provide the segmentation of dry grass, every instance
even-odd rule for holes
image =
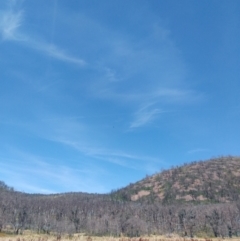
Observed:
[[[76,234],[72,236],[65,236],[43,235],[32,234],[18,235],[9,235],[2,233],[0,233],[0,241],[223,241],[223,239],[219,238],[210,239],[208,238],[183,238],[175,236],[174,237],[158,236],[139,237],[135,238],[121,237],[120,238],[114,237],[107,237],[87,236],[83,234]],[[231,239],[225,238],[224,241],[240,241],[240,238],[233,238]]]

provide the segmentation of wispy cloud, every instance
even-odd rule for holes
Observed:
[[[171,109],[175,109],[181,105],[185,105],[194,104],[202,98],[201,94],[191,88],[187,79],[188,69],[184,60],[180,54],[171,37],[168,30],[158,24],[154,24],[154,29],[150,24],[148,30],[150,35],[132,40],[128,35],[124,35],[122,32],[114,35],[111,31],[106,31],[112,42],[106,50],[105,56],[101,60],[99,66],[99,74],[95,81],[93,79],[89,87],[91,97],[99,98],[120,103],[127,109],[129,117],[133,116],[133,120],[126,125],[132,130],[143,127],[152,123],[156,120],[160,113],[169,111]],[[149,107],[149,103],[156,103]],[[101,38],[98,43],[101,47]]]
[[[34,49],[43,53],[49,56],[58,60],[66,62],[71,63],[78,65],[82,67],[86,65],[87,64],[85,60],[70,55],[63,50],[53,44],[48,44],[40,41],[36,41],[29,38],[27,38],[25,39],[28,45]]]
[[[40,156],[26,152],[21,151],[12,149],[14,155],[14,159],[8,159],[0,158],[0,174],[6,181],[8,185],[12,186],[18,190],[27,192],[36,193],[55,193],[59,191],[60,186],[63,190],[79,191],[88,192],[98,192],[102,193],[107,191],[99,182],[98,178],[103,174],[103,170],[97,166],[85,164],[78,165],[73,168],[59,163],[60,160],[54,160],[46,157]],[[46,185],[44,184],[47,183],[48,188],[41,188]],[[58,166],[56,171],[56,165]]]
[[[41,40],[37,40],[32,38],[29,34],[27,34],[20,30],[23,23],[23,10],[13,10],[13,6],[10,6],[10,9],[6,9],[6,10],[1,12],[0,21],[0,31],[3,41],[14,41],[21,42],[26,48],[30,47],[35,50],[43,53],[55,59],[65,62],[75,64],[82,67],[86,65],[86,61],[80,58],[75,57],[68,53],[64,50],[58,47],[52,43],[48,43]]]
[[[171,88],[159,88],[159,90],[157,90],[152,93],[152,97],[158,99],[158,98],[165,101],[170,102],[180,103],[186,101],[192,100],[194,96],[195,98],[197,97],[193,95],[197,93],[193,93],[193,91],[183,89]]]
[[[0,30],[3,40],[20,40],[19,33],[18,35],[18,30],[22,23],[23,16],[23,12],[21,11],[15,12],[11,10],[5,10],[7,11],[2,11],[0,17]]]
[[[149,104],[139,109],[134,115],[135,116],[134,120],[130,125],[130,129],[132,128],[136,128],[141,127],[150,123],[156,118],[158,114],[162,112],[160,109],[156,108],[154,108],[154,104]]]
[[[93,135],[91,128],[86,124],[83,121],[82,117],[71,117],[67,118],[63,116],[52,115],[46,114],[45,118],[38,117],[38,121],[30,122],[24,122],[21,126],[26,133],[31,133],[38,137],[47,141],[54,142],[63,146],[72,148],[82,155],[89,159],[94,159],[99,161],[100,166],[101,162],[106,162],[131,169],[145,170],[145,163],[153,163],[157,164],[162,163],[162,160],[148,155],[140,155],[133,152],[128,152],[123,149],[119,149],[113,148],[109,144],[103,143],[98,138],[97,134],[95,132],[94,134],[96,138],[94,140],[88,137]],[[23,155],[22,159],[27,159]],[[15,124],[20,125],[19,122]],[[157,115],[157,112],[154,114]]]
[[[160,88],[155,90],[151,90],[143,92],[119,93],[112,89],[109,88],[104,90],[104,97],[107,98],[125,103],[137,110],[133,114],[133,120],[130,124],[130,129],[141,127],[151,123],[162,113],[173,112],[169,109],[171,109],[176,111],[176,107],[187,105],[191,105],[204,100],[205,96],[201,93],[198,93],[192,90],[185,89],[179,88],[180,89],[174,88]],[[141,107],[137,109],[137,105]]]
[[[57,138],[52,140],[75,149],[85,155],[92,158],[103,161],[108,162],[131,169],[136,169],[140,170],[145,169],[145,165],[142,163],[153,163],[158,164],[162,162],[163,161],[158,158],[156,158],[148,156],[142,156],[115,150],[92,146],[85,143],[71,140],[69,139]]]

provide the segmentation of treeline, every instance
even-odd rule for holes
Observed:
[[[73,193],[54,195],[33,195],[16,192],[0,184],[0,230],[5,230],[10,227],[15,233],[19,234],[28,229],[41,233],[66,233],[70,234],[82,232],[92,235],[111,235],[118,236],[122,234],[129,236],[136,236],[154,234],[171,234],[175,233],[183,236],[187,236],[191,237],[196,236],[231,237],[240,235],[240,202],[235,202],[220,204],[196,205],[173,205],[149,204],[137,202],[130,202],[119,200],[115,200],[109,195],[105,195]]]

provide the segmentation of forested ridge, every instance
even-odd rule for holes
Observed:
[[[29,194],[18,192],[7,186],[4,182],[0,182],[0,231],[11,230],[16,233],[21,233],[28,229],[41,233],[66,233],[70,234],[82,232],[92,235],[121,235],[136,236],[154,234],[170,234],[174,233],[184,236],[200,236],[231,237],[240,235],[240,158],[230,156],[217,158],[206,161],[195,162],[166,170],[146,178],[136,183],[108,194],[66,193],[48,195],[34,194]]]
[[[113,193],[117,199],[118,198],[130,201],[139,201],[149,203],[159,202],[163,204],[176,204],[190,202],[195,203],[218,203],[235,201],[239,200],[240,194],[240,158],[229,156],[227,157],[221,157],[203,161],[193,162],[189,164],[185,164],[179,167],[175,167],[145,178],[137,183],[132,184]]]

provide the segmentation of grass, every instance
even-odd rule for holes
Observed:
[[[135,238],[121,237],[103,237],[91,236],[87,236],[83,234],[75,234],[71,236],[64,235],[60,236],[49,235],[35,234],[13,235],[2,233],[0,233],[0,241],[223,241],[223,239],[219,238],[215,238],[211,239],[207,238],[184,238],[176,236],[169,237],[163,236],[155,236],[139,237]],[[229,239],[224,237],[224,241],[240,241],[240,238],[233,238]]]

